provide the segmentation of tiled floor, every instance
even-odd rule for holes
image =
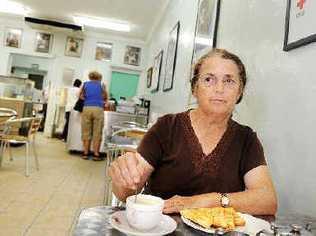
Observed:
[[[39,235],[44,236],[53,235],[55,236],[70,235],[74,223],[77,215],[83,207],[97,206],[103,204],[103,200],[105,188],[104,184],[105,168],[105,162],[95,162],[81,159],[79,155],[71,155],[66,151],[65,144],[58,140],[45,138],[39,134],[37,142],[37,148],[39,156],[40,168],[39,172],[35,168],[34,159],[31,159],[32,167],[30,177],[24,177],[24,147],[13,148],[14,161],[9,161],[8,155],[5,155],[2,167],[0,169],[0,236],[12,236],[19,235],[35,236]]]

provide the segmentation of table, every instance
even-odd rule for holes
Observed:
[[[122,207],[100,206],[99,207],[87,208],[82,210],[79,215],[75,226],[73,232],[73,236],[102,236],[106,235],[115,236],[121,236],[126,235],[112,228],[109,221],[111,216],[114,212],[126,209]],[[175,236],[181,236],[202,235],[209,236],[209,234],[195,230],[185,225],[178,214],[172,215],[171,216],[177,223],[177,229],[170,235]],[[275,218],[271,216],[263,216],[265,217],[260,217],[271,222]]]
[[[84,209],[81,211],[75,226],[73,233],[74,236],[102,236],[106,235],[117,236],[121,236],[126,235],[112,228],[109,221],[111,215],[115,212],[120,210],[124,210],[126,208],[121,207],[99,206],[101,207],[96,207]],[[178,225],[176,230],[171,235],[181,236],[184,235],[188,236],[191,235],[210,235],[202,232],[199,232],[184,225],[179,215],[173,215],[172,218],[176,221]]]

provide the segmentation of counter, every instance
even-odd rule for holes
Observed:
[[[146,125],[147,120],[147,116],[142,115],[138,115],[108,111],[104,111],[104,126],[101,144],[100,152],[106,152],[105,144],[108,137],[112,134],[111,130],[112,125],[118,124],[122,122],[128,121],[137,122],[141,124]],[[72,110],[70,115],[68,132],[67,145],[67,151],[81,151],[83,150],[81,138],[81,113],[76,111]]]

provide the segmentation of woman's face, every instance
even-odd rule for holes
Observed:
[[[197,99],[199,106],[205,113],[210,114],[222,115],[224,116],[232,113],[234,109],[236,103],[242,92],[242,86],[239,75],[239,71],[237,66],[232,60],[224,59],[217,55],[215,55],[205,60],[200,69],[199,78],[196,84],[194,91],[194,95]]]

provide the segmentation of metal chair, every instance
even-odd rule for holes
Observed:
[[[0,107],[0,116],[17,116],[17,112],[14,110],[13,109]]]
[[[25,176],[29,176],[29,154],[30,144],[32,148],[35,160],[36,168],[39,171],[39,163],[35,145],[35,136],[40,126],[41,118],[31,117],[27,117],[29,118],[10,119],[0,124],[4,126],[5,133],[0,136],[1,145],[0,152],[0,165],[1,167],[4,152],[6,148],[9,150],[10,160],[13,160],[12,152],[10,144],[26,144],[25,163]],[[20,126],[24,123],[28,123],[28,129],[26,135],[14,134],[10,134],[11,129],[16,126]]]
[[[15,110],[7,108],[0,107],[0,123],[4,122],[9,119],[12,119],[17,117],[17,112]]]
[[[108,174],[108,170],[112,161],[114,161],[119,155],[123,155],[126,152],[136,152],[139,143],[147,131],[147,129],[139,127],[131,127],[127,128],[122,128],[117,130],[113,132],[109,140],[106,144],[107,149],[106,170],[106,191],[104,199],[104,204],[107,205],[118,206],[119,202],[112,193],[111,181]],[[115,130],[119,126],[115,125],[111,128]]]

